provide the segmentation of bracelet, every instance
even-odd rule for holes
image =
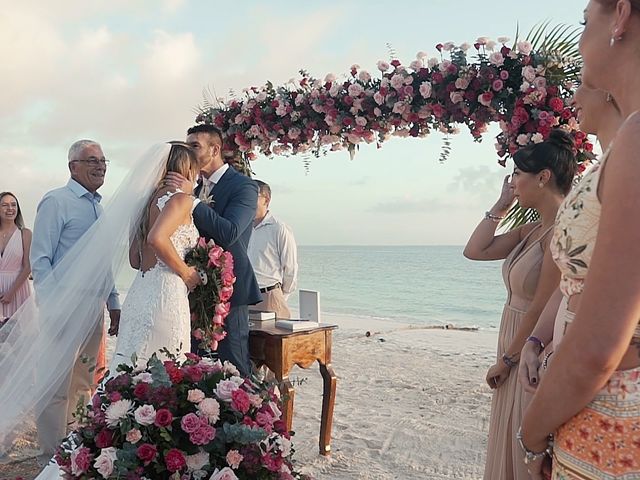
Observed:
[[[550,351],[545,354],[541,367],[545,370],[549,367],[548,366],[549,359],[553,353],[553,351]]]
[[[528,449],[524,444],[522,438],[521,426],[516,434],[516,438],[520,447],[525,453],[524,463],[527,465],[540,459],[546,456],[552,457],[553,453],[553,436],[551,433],[547,438],[547,447],[541,452],[534,452]]]
[[[502,361],[510,368],[517,366],[518,362],[513,360],[511,356],[510,358],[505,352],[502,356]]]
[[[487,211],[486,210],[484,219],[487,219],[495,222],[498,223],[506,217],[503,216],[498,216],[493,214],[489,211]]]
[[[540,351],[544,350],[545,346],[545,345],[538,337],[531,335],[533,336],[529,336],[526,340],[526,342],[530,342],[538,344]]]

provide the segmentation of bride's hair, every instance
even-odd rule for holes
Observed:
[[[156,183],[156,187],[147,201],[147,205],[141,218],[137,231],[138,239],[144,242],[150,229],[148,223],[151,204],[158,192],[165,187],[164,180],[169,172],[174,172],[179,174],[191,181],[195,180],[199,173],[199,166],[196,155],[190,146],[184,142],[176,141],[170,141],[171,148],[164,168]]]

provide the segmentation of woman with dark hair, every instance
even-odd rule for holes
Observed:
[[[16,196],[9,192],[1,192],[0,197],[0,302],[2,310],[0,318],[0,324],[14,313],[31,294],[31,286],[27,280],[31,272],[29,256],[32,234],[30,230],[25,228],[21,210]]]
[[[640,148],[640,58],[640,0],[591,0],[584,11],[584,28],[579,45],[583,60],[582,82],[587,86],[610,93],[620,110],[623,121],[597,166],[590,170],[559,208],[551,249],[561,273],[560,287],[564,297],[556,322],[554,333],[554,351],[541,382],[523,418],[521,436],[522,456],[527,458],[533,479],[540,479],[543,462],[553,455],[552,475],[554,479],[640,479],[640,223],[636,220],[640,207],[640,164],[637,159]]]
[[[520,352],[536,324],[538,317],[558,285],[560,274],[550,255],[549,244],[557,210],[571,187],[576,168],[575,150],[571,136],[560,130],[553,130],[547,140],[521,149],[513,157],[515,164],[511,181],[506,176],[499,200],[486,214],[471,236],[464,250],[465,257],[474,260],[504,260],[503,277],[507,290],[507,300],[503,311],[498,340],[497,361],[488,371],[486,380],[490,388],[494,388],[484,480],[529,480],[529,475],[515,438],[525,408],[529,400],[512,369],[518,364]],[[536,209],[541,221],[528,223],[501,235],[496,235],[496,228],[516,199],[521,207]]]

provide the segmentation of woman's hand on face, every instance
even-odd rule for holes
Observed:
[[[500,360],[490,368],[486,376],[486,381],[491,389],[497,389],[505,382],[508,377],[510,372],[510,368],[501,360]]]
[[[500,196],[498,200],[498,203],[502,209],[507,210],[512,206],[515,200],[515,189],[512,183],[510,174],[504,177]]]

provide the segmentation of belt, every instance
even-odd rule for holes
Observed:
[[[275,289],[281,287],[281,283],[277,282],[279,283],[274,284],[274,285],[262,288],[260,288],[260,292],[263,293],[265,293]]]

